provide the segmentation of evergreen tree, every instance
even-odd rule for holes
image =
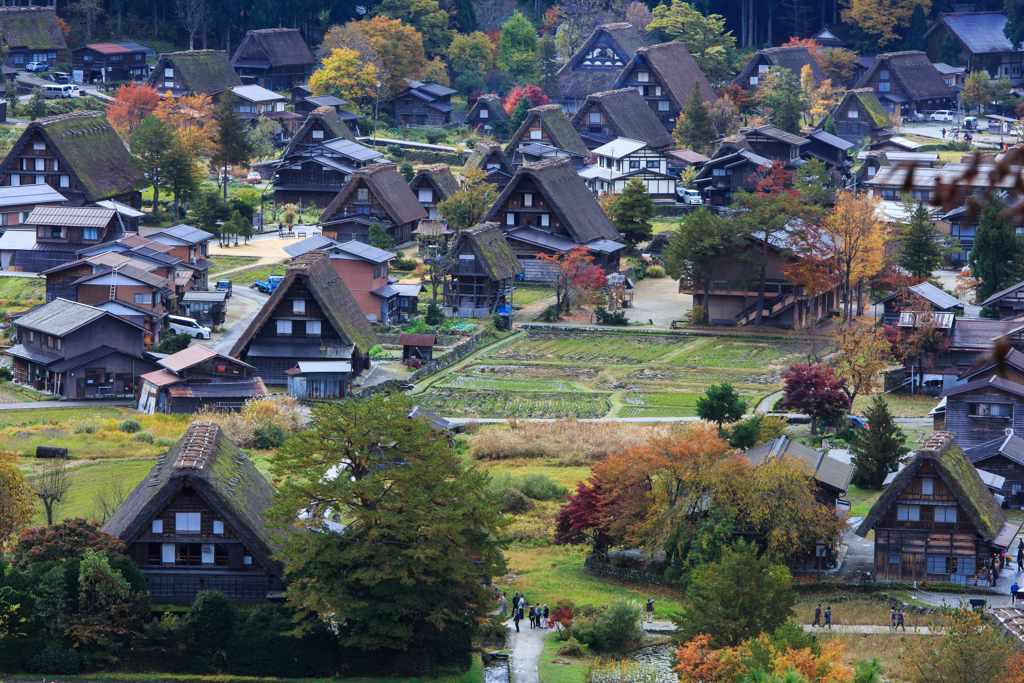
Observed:
[[[230,89],[225,89],[221,96],[220,101],[214,113],[214,118],[217,126],[216,137],[216,147],[210,161],[212,167],[222,170],[222,180],[225,180],[223,188],[223,200],[227,202],[227,187],[226,176],[229,165],[241,165],[248,168],[253,152],[251,143],[247,134],[246,125],[237,115],[234,110],[236,97]]]
[[[720,436],[723,423],[731,423],[741,419],[746,410],[747,405],[730,383],[724,382],[720,384],[709,386],[704,395],[698,398],[696,402],[696,413],[701,419],[717,423]]]
[[[538,46],[537,31],[529,20],[517,10],[501,27],[501,31],[498,56],[498,65],[510,74],[516,84],[523,85],[533,80],[537,69]]]
[[[40,88],[34,88],[26,107],[25,112],[33,122],[38,118],[46,116],[46,101]]]
[[[200,180],[196,161],[185,146],[176,140],[171,146],[165,157],[165,183],[174,195],[173,211],[175,220],[179,218],[179,212],[182,202],[186,202],[199,190]]]
[[[653,233],[653,227],[650,221],[654,214],[654,204],[643,181],[638,178],[631,178],[626,184],[612,211],[614,227],[620,232],[624,234],[628,249],[634,249],[638,243],[649,241]]]
[[[758,95],[762,105],[772,110],[771,124],[775,127],[791,133],[799,133],[801,113],[805,110],[804,94],[797,76],[787,69],[772,66],[759,88]]]
[[[131,144],[131,151],[140,164],[146,178],[153,184],[153,218],[158,218],[160,214],[159,207],[160,188],[166,184],[166,170],[168,153],[174,145],[175,138],[172,129],[160,118],[150,114],[139,126],[132,135]]]
[[[1012,45],[1020,45],[1024,40],[1024,0],[1004,0],[1003,9],[1007,17],[1007,21],[1004,27],[1004,34],[1009,40]]]
[[[928,21],[924,11],[920,4],[915,4],[908,29],[901,49],[904,51],[925,51],[927,48],[927,42],[925,39],[924,34],[928,26]]]
[[[522,97],[513,111],[509,125],[509,129],[514,132],[518,131],[527,118],[532,105],[527,97]]]
[[[398,169],[400,173],[407,183],[411,182],[415,176],[415,171],[411,164],[407,162],[402,162]]]
[[[471,0],[454,0],[455,14],[454,18],[461,33],[468,34],[473,33],[477,27],[477,19],[474,4]]]
[[[559,64],[557,58],[557,47],[554,37],[547,33],[538,43],[538,63],[539,83],[541,88],[549,97],[554,98],[560,96],[560,83],[558,75]]]
[[[393,245],[393,239],[381,225],[378,221],[373,221],[369,228],[369,235],[370,245],[385,250],[390,249]]]
[[[916,278],[930,278],[933,271],[939,268],[942,260],[939,236],[933,225],[928,210],[919,201],[910,214],[910,220],[905,229],[901,241],[898,265]]]
[[[1000,214],[1005,210],[1005,204],[999,195],[993,194],[981,210],[979,224],[976,230],[974,244],[969,256],[969,263],[972,275],[981,281],[977,295],[979,301],[984,301],[993,294],[1016,282],[1015,263],[1021,250],[1011,219]]]
[[[704,153],[708,151],[716,134],[710,110],[703,100],[697,84],[695,84],[678,118],[673,134],[673,138],[682,148]]]
[[[884,397],[878,394],[864,413],[870,429],[860,432],[855,443],[851,445],[852,455],[851,464],[855,466],[854,483],[859,487],[875,489],[881,488],[887,475],[898,470],[901,461],[911,450],[906,445],[906,436],[895,420]]]
[[[824,132],[828,133],[832,135],[838,135],[836,125],[833,116],[829,115],[824,125]]]

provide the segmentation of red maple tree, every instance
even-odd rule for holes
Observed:
[[[516,86],[503,101],[503,105],[507,113],[511,116],[522,97],[526,97],[534,108],[548,103],[548,97],[538,86],[532,85],[527,86]]]
[[[810,366],[801,364],[795,364],[782,374],[785,383],[783,405],[800,411],[811,416],[811,435],[816,434],[819,421],[823,419],[835,419],[841,417],[850,407],[849,397],[842,391],[847,379],[837,376],[832,368],[819,365]]]
[[[128,140],[145,118],[154,113],[160,101],[160,94],[155,88],[134,82],[121,85],[114,100],[109,106],[107,112],[108,120],[122,138]]]

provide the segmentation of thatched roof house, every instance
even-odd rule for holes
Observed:
[[[495,184],[499,193],[504,188],[515,173],[515,169],[509,159],[503,151],[500,144],[492,141],[478,140],[463,169],[477,168],[487,172],[487,182]]]
[[[585,98],[589,93],[608,89],[619,73],[631,59],[636,50],[647,45],[647,41],[633,24],[626,22],[601,25],[595,28],[592,34],[558,71],[563,97],[569,100],[577,100]]]
[[[445,284],[443,299],[445,309],[448,313],[462,317],[482,317],[506,310],[512,295],[512,280],[525,272],[524,268],[503,235],[500,226],[493,222],[485,222],[459,232],[456,236],[446,258],[450,278]]]
[[[357,142],[348,126],[340,117],[334,107],[323,106],[313,110],[296,132],[281,156],[282,160],[294,152],[314,146],[333,139],[343,138],[352,142]]]
[[[806,46],[790,46],[758,50],[735,79],[734,83],[745,89],[752,89],[758,86],[759,78],[763,77],[763,72],[773,67],[777,67],[788,70],[800,81],[803,67],[809,67],[813,76],[815,88],[819,86],[826,78],[824,73]]]
[[[269,28],[248,31],[231,59],[231,63],[244,83],[258,85],[273,90],[288,89],[307,80],[317,62],[298,29]]]
[[[512,156],[519,147],[535,143],[541,143],[577,154],[589,159],[590,151],[558,104],[548,104],[530,109],[526,120],[514,134],[505,149],[507,155]]]
[[[616,138],[623,137],[644,142],[651,148],[657,150],[668,150],[674,143],[672,137],[637,90],[633,88],[622,89],[595,93],[588,96],[572,119],[572,125],[592,150]]]
[[[436,201],[439,202],[449,198],[459,190],[459,183],[452,174],[448,165],[444,164],[435,164],[421,167],[414,178],[409,184],[414,191],[421,189],[431,188],[436,194]]]
[[[267,528],[263,512],[271,507],[274,488],[215,422],[195,421],[170,451],[160,457],[148,475],[137,485],[101,529],[126,543],[129,555],[145,575],[151,599],[158,602],[191,603],[198,591],[218,589],[235,602],[261,602],[280,597],[284,588],[282,564],[272,556],[280,548]]]
[[[918,112],[952,108],[954,92],[924,52],[914,51],[879,54],[875,60],[857,83],[856,88],[871,88],[889,113],[899,108],[902,116]]]
[[[416,222],[429,216],[393,163],[374,163],[356,170],[321,215],[320,220],[325,236],[338,241],[347,241],[351,239],[368,242],[369,226],[376,221],[389,233],[396,245],[409,241]]]
[[[192,50],[170,53],[161,53],[147,83],[162,94],[169,91],[176,97],[185,94],[192,93],[216,96],[223,92],[226,88],[244,85],[231,64],[225,51],[213,50]]]
[[[465,125],[472,130],[478,127],[485,132],[493,131],[507,134],[508,123],[511,118],[504,108],[500,96],[493,94],[484,94],[479,97],[466,115]]]
[[[667,131],[674,130],[677,119],[694,87],[698,88],[703,100],[710,105],[717,101],[717,96],[683,42],[670,42],[637,49],[632,59],[623,69],[610,89],[634,88],[641,94]]]
[[[0,32],[8,51],[4,64],[13,64],[18,68],[22,68],[41,54],[46,54],[45,60],[52,68],[68,49],[56,12],[56,6],[28,6],[6,7],[0,8]]]
[[[29,123],[0,166],[0,185],[33,184],[21,179],[21,169],[38,168],[35,162],[40,159],[46,164],[47,182],[73,203],[94,202],[113,199],[135,208],[142,206],[138,191],[148,184],[136,162],[119,136],[102,112],[80,111],[40,119]],[[42,156],[33,147],[37,142],[45,145]],[[55,170],[49,164],[51,158],[60,164]]]
[[[297,360],[313,360],[318,359],[348,362],[349,379],[369,367],[369,350],[378,343],[377,336],[349,289],[331,264],[329,254],[317,249],[294,258],[284,277],[267,302],[232,347],[229,355],[249,362],[267,385],[282,385],[288,381],[284,371],[294,367]]]
[[[497,223],[485,222],[459,232],[454,239],[447,258],[452,261],[457,261],[459,254],[474,254],[481,271],[493,280],[503,280],[523,273],[523,267],[509,246]]]

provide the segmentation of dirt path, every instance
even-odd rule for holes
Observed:
[[[544,637],[552,631],[545,629],[530,628],[530,623],[528,619],[522,619],[520,623],[520,632],[515,632],[513,620],[509,620],[506,624],[511,630],[512,642],[509,670],[511,683],[539,683],[539,672],[538,668],[539,660],[544,648]]]
[[[889,626],[867,625],[857,625],[835,624],[830,628],[815,627],[805,624],[801,626],[806,633],[826,633],[830,632],[860,634],[860,635],[889,634],[894,633],[893,629]],[[946,629],[932,629],[928,627],[910,627],[905,630],[906,633],[914,635],[946,635]],[[904,629],[900,629],[897,632],[903,635]]]

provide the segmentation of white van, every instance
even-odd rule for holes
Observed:
[[[76,85],[62,84],[54,84],[43,86],[42,88],[45,99],[64,99],[78,96],[78,89]]]
[[[168,315],[169,327],[175,334],[187,334],[197,339],[209,339],[212,333],[211,329],[201,324],[194,319],[186,317],[172,315]]]

